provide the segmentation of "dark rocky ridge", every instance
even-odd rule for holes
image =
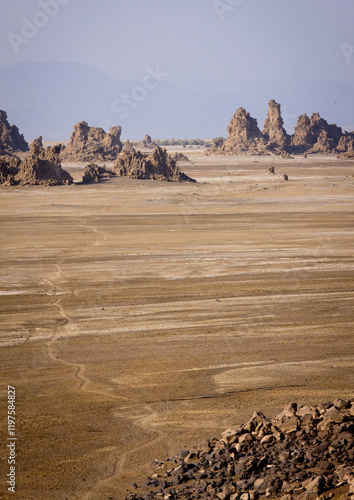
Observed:
[[[329,124],[317,113],[313,113],[310,118],[305,114],[299,116],[293,136],[289,136],[284,128],[279,104],[272,99],[268,105],[268,111],[262,133],[258,127],[257,120],[249,115],[244,108],[239,108],[233,116],[227,129],[228,135],[226,141],[219,138],[213,140],[207,154],[232,155],[230,154],[265,155],[273,153],[283,156],[292,153],[340,153],[346,157],[352,157],[351,151],[353,147],[354,133],[347,133],[335,124]]]
[[[164,181],[179,182],[185,181],[196,182],[185,174],[181,172],[174,159],[168,154],[166,150],[156,146],[152,153],[149,154],[124,148],[122,152],[118,156],[112,170],[112,174],[119,176],[126,176],[137,179],[148,179]]]
[[[346,401],[340,400],[315,406],[299,406],[295,403],[291,403],[276,417],[269,419],[259,412],[255,412],[250,420],[243,425],[227,429],[219,441],[215,438],[207,442],[203,447],[181,452],[174,457],[153,463],[155,471],[140,488],[134,485],[136,492],[127,496],[125,500],[170,499],[250,500],[279,498],[283,500],[323,500],[331,498],[345,499],[354,498],[354,399]]]

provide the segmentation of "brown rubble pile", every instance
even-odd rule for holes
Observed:
[[[154,149],[157,145],[153,142],[152,141],[151,137],[147,134],[146,134],[143,140],[139,142],[136,144],[136,148],[141,149]]]
[[[68,144],[66,148],[62,150],[61,157],[62,160],[82,162],[96,160],[109,161],[113,161],[121,151],[123,146],[120,140],[121,130],[120,126],[111,127],[108,134],[102,128],[90,127],[84,120],[75,125]]]
[[[293,136],[289,136],[285,131],[279,104],[272,99],[268,105],[268,112],[262,133],[258,128],[256,119],[252,118],[242,107],[238,109],[231,120],[227,130],[228,136],[225,141],[219,138],[213,140],[206,154],[213,154],[228,155],[232,154],[265,155],[274,153],[288,159],[291,153],[340,153],[347,157],[352,157],[352,152],[354,136],[345,132],[335,124],[330,124],[317,113],[313,113],[310,118],[305,114],[299,116]]]
[[[44,150],[41,136],[33,141],[31,145],[29,155],[22,161],[14,156],[5,156],[0,158],[0,183],[7,185],[45,185],[49,186],[58,185],[71,184],[73,180],[69,173],[62,169],[59,157],[61,146],[57,145]]]
[[[139,151],[135,151],[123,150],[118,156],[112,170],[112,174],[119,176],[126,176],[137,179],[147,179],[178,182],[185,181],[194,182],[196,181],[180,171],[174,159],[173,160],[166,150],[156,146],[152,153],[143,153]]]
[[[107,171],[105,166],[101,167],[92,162],[88,165],[86,166],[82,180],[82,183],[91,183],[95,182],[95,183],[99,182],[104,178],[109,178],[111,174]]]
[[[10,125],[7,119],[7,114],[4,110],[0,110],[0,141],[2,144],[2,149],[4,152],[0,154],[9,153],[13,153],[21,151],[25,152],[28,151],[28,144],[25,140],[23,134],[19,134],[19,129],[14,125]]]
[[[247,423],[227,430],[222,434],[221,440],[214,439],[202,448],[183,451],[174,457],[153,463],[155,471],[140,488],[134,483],[135,492],[126,497],[126,500],[170,499],[249,500],[278,498],[284,500],[325,500],[333,497],[342,499],[353,498],[354,492],[354,399],[346,401],[340,400],[315,406],[299,406],[295,403],[291,403],[278,415],[271,419],[256,411]]]

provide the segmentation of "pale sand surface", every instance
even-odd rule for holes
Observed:
[[[1,240],[0,323],[2,409],[6,408],[7,384],[17,388],[17,499],[122,499],[127,489],[148,471],[151,460],[164,457],[217,435],[230,425],[246,421],[257,408],[271,417],[290,400],[310,404],[354,396],[353,189],[354,162],[322,156],[284,160],[270,157],[208,157],[191,153],[192,162],[181,164],[181,169],[200,182],[182,184],[114,178],[99,184],[61,187],[0,187]],[[7,439],[6,413],[1,411],[1,446]],[[5,445],[1,454],[3,475],[0,490],[4,497],[4,476],[7,472]],[[80,180],[84,166],[68,165],[75,180]],[[268,175],[270,164],[275,166],[277,175]],[[290,177],[287,183],[281,178],[284,172]]]

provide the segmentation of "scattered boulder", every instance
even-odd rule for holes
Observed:
[[[275,168],[276,167],[273,166],[269,167],[269,174],[275,174]]]
[[[283,179],[286,181],[288,181],[288,175],[284,173],[283,175]]]
[[[99,182],[104,178],[109,178],[111,174],[107,171],[105,166],[102,167],[97,165],[93,163],[90,163],[90,164],[86,166],[82,180],[82,183],[91,183],[95,182],[95,183]]]
[[[61,145],[50,147],[45,150],[42,145],[41,137],[32,142],[29,154],[18,166],[17,172],[14,176],[14,184],[27,185],[46,185],[48,186],[72,184],[73,180],[71,176],[67,171],[63,170],[60,161],[60,157]]]
[[[311,406],[299,406],[295,403],[286,406],[283,412],[270,420],[259,412],[255,412],[250,420],[243,425],[231,428],[224,432],[221,440],[214,439],[206,442],[202,448],[195,447],[191,450],[184,450],[172,458],[152,462],[155,471],[141,487],[134,483],[135,492],[127,496],[125,500],[172,499],[220,499],[249,500],[279,498],[286,500],[312,500],[332,498],[347,498],[354,493],[354,474],[353,470],[354,450],[354,399],[346,401],[340,400],[325,405]],[[326,433],[322,432],[324,423],[326,428]]]
[[[173,181],[178,182],[185,181],[194,182],[196,181],[180,171],[174,159],[173,160],[166,150],[156,146],[153,152],[149,154],[138,151],[131,151],[123,150],[118,156],[112,170],[112,174],[120,176],[126,176],[138,179],[148,179],[164,181]]]
[[[188,157],[182,153],[180,152],[178,152],[172,157],[174,161],[181,161],[188,162],[190,161]]]
[[[102,128],[90,127],[84,120],[75,125],[68,144],[61,154],[61,159],[70,161],[81,162],[96,160],[107,161],[113,161],[121,151],[123,146],[120,140],[122,130],[120,126],[111,127],[108,134]]]
[[[7,114],[4,110],[0,110],[0,141],[2,144],[2,148],[4,152],[11,153],[20,152],[20,151],[24,152],[28,151],[28,144],[25,140],[23,134],[20,134],[18,127],[14,125],[10,125],[7,119]]]

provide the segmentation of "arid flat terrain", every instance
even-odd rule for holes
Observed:
[[[56,187],[0,187],[1,245],[0,312],[2,476],[0,498],[6,498],[7,385],[16,386],[16,478],[18,499],[123,499],[127,490],[150,470],[151,460],[169,456],[204,439],[217,436],[230,425],[245,422],[257,409],[271,416],[292,401],[310,404],[353,396],[354,378],[354,244],[354,161],[323,156],[289,159],[269,157],[206,157],[199,153],[190,153],[191,162],[180,165],[183,172],[198,180],[198,184],[143,181],[114,177],[99,184]],[[81,178],[84,165],[63,164],[77,182]],[[276,174],[268,174],[269,166],[274,166]]]

